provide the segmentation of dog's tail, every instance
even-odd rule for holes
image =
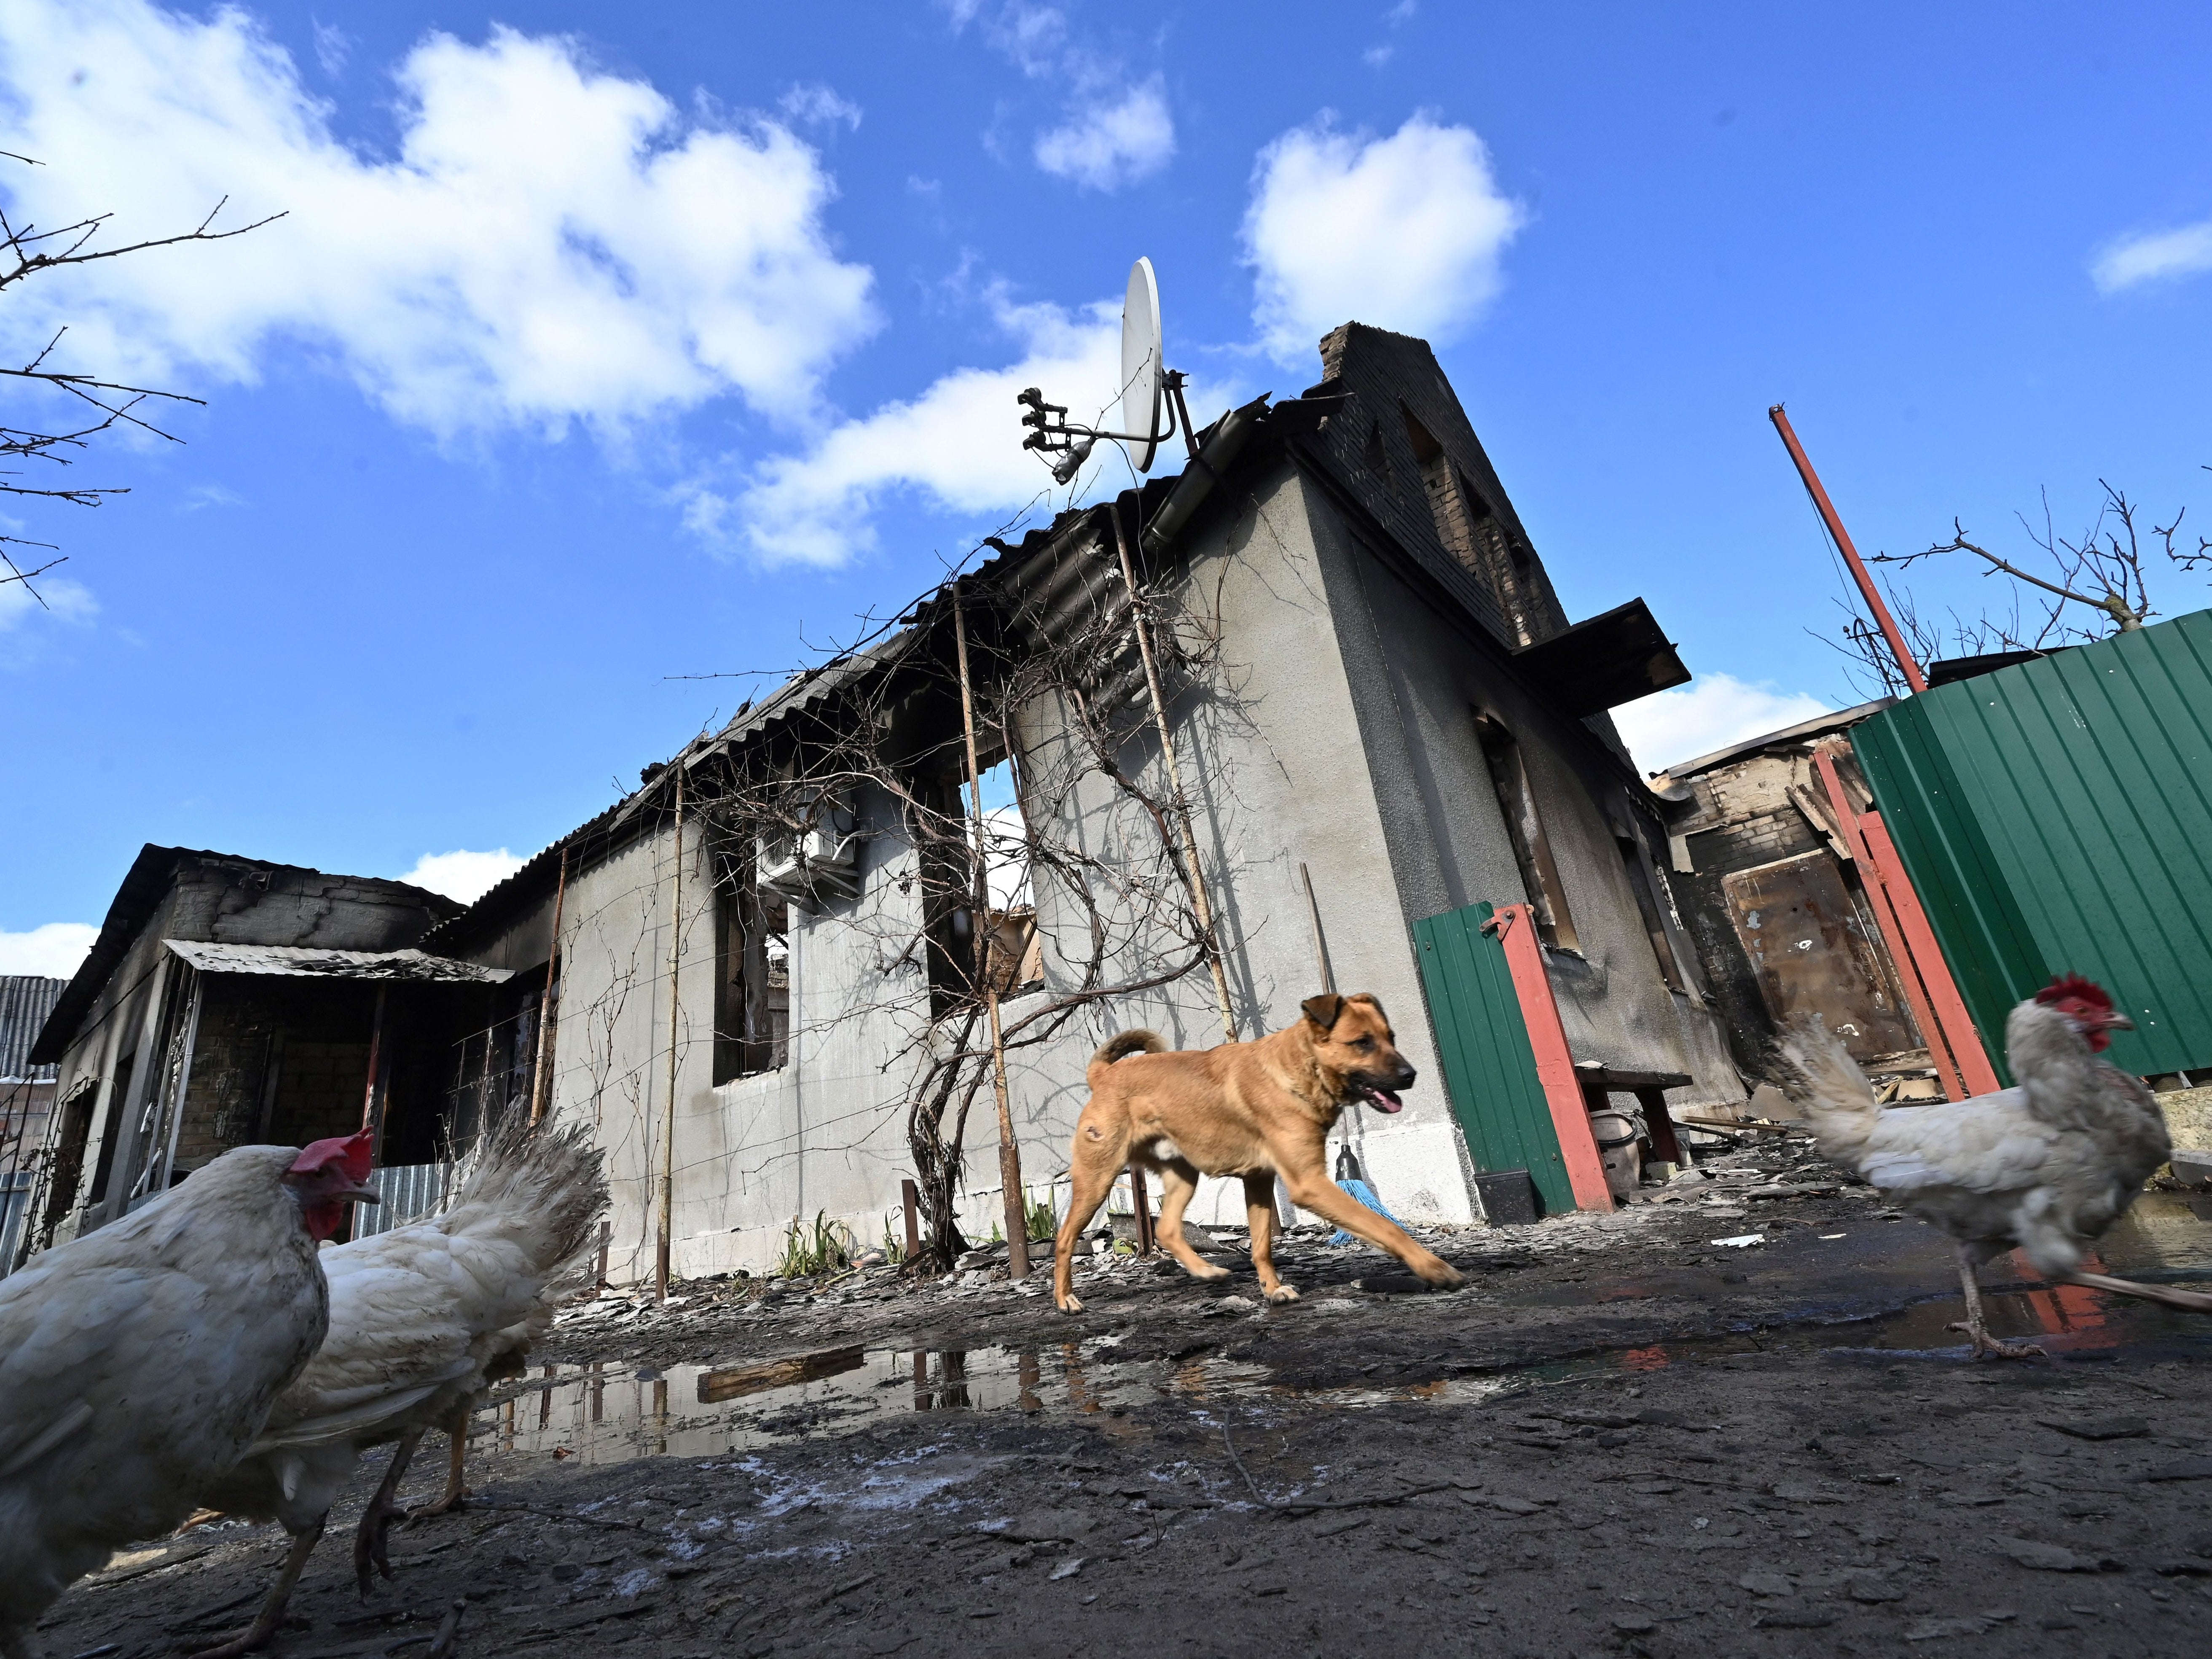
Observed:
[[[1115,1035],[1096,1050],[1088,1065],[1086,1077],[1089,1085],[1095,1090],[1099,1086],[1105,1070],[1115,1061],[1137,1053],[1157,1054],[1168,1052],[1168,1044],[1158,1034],[1147,1030],[1135,1029]]]

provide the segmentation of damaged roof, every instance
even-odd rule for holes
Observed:
[[[165,948],[195,969],[204,973],[307,977],[391,982],[497,984],[511,977],[514,970],[489,968],[410,948],[378,953],[310,947],[254,945],[193,940],[164,939]]]
[[[50,1012],[28,1058],[33,1065],[61,1061],[78,1029],[104,988],[167,893],[179,867],[189,861],[234,866],[251,871],[325,876],[334,872],[210,850],[165,847],[145,843],[120,884],[94,945]],[[461,914],[464,907],[445,896],[389,878],[342,877],[345,879],[398,891],[421,901],[425,910],[451,917]]]

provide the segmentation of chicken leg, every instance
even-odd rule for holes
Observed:
[[[285,1609],[308,1560],[325,1528],[325,1517],[319,1516],[307,1527],[293,1534],[288,1555],[257,1616],[248,1627],[234,1637],[191,1655],[189,1659],[232,1659],[264,1646],[276,1633]]]
[[[438,1500],[409,1510],[410,1522],[425,1516],[442,1515],[464,1507],[468,1493],[463,1477],[467,1435],[467,1423],[483,1395],[480,1395],[458,1407],[443,1426],[448,1434],[450,1443],[447,1483],[445,1492]]]
[[[372,1569],[388,1580],[392,1576],[386,1553],[386,1536],[392,1521],[403,1514],[394,1500],[397,1489],[424,1431],[419,1427],[410,1430],[396,1443],[389,1467],[363,1513],[357,1528],[354,1555],[360,1594],[365,1600],[372,1586]]]
[[[1985,1353],[2003,1358],[2047,1357],[2045,1349],[2034,1342],[2010,1342],[1990,1336],[1984,1323],[1977,1276],[1978,1262],[1963,1242],[1955,1248],[1967,1316],[1966,1322],[1951,1323],[1945,1328],[1969,1334],[1972,1355],[1977,1359]]]

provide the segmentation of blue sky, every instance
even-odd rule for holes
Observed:
[[[9,351],[68,324],[68,367],[144,376],[209,399],[173,424],[185,445],[113,443],[77,469],[132,490],[93,513],[5,501],[14,534],[64,544],[43,611],[0,591],[0,697],[15,801],[0,833],[0,971],[67,970],[68,926],[95,922],[141,842],[185,843],[362,873],[404,875],[429,854],[527,853],[602,807],[648,762],[729,713],[752,683],[671,677],[788,666],[914,593],[1007,517],[1051,511],[1042,473],[1018,454],[1011,390],[1037,377],[1063,402],[1104,401],[1115,302],[1134,254],[1159,266],[1171,361],[1193,374],[1200,410],[1317,379],[1312,340],[1345,316],[1431,335],[1574,616],[1645,595],[1701,679],[1635,728],[1650,764],[1694,752],[1716,732],[1858,696],[1807,628],[1832,632],[1844,588],[1764,411],[1784,400],[1863,548],[1911,551],[1966,526],[2020,548],[2011,514],[2049,493],[2062,527],[2084,521],[2106,477],[2156,510],[2212,520],[2212,443],[2199,385],[2212,336],[2212,15],[2200,8],[1052,6],[317,5],[165,10],[135,0],[0,0],[0,145],[44,162],[0,173],[10,215],[46,222],[111,209],[129,237],[177,229],[228,192],[234,216],[290,215],[251,236],[38,279],[0,297]],[[1924,604],[1979,606],[1988,586],[1964,571],[1913,580]],[[2205,581],[2155,568],[2153,599],[2168,615],[2212,602]],[[460,887],[500,866],[481,858],[429,868]]]

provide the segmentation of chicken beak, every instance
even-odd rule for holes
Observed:
[[[374,1187],[364,1183],[346,1188],[330,1194],[328,1198],[339,1202],[349,1201],[369,1205],[380,1205],[380,1194]]]
[[[2106,1030],[2132,1030],[2136,1029],[2134,1023],[2125,1013],[2114,1009],[2104,1018],[2103,1024]]]

